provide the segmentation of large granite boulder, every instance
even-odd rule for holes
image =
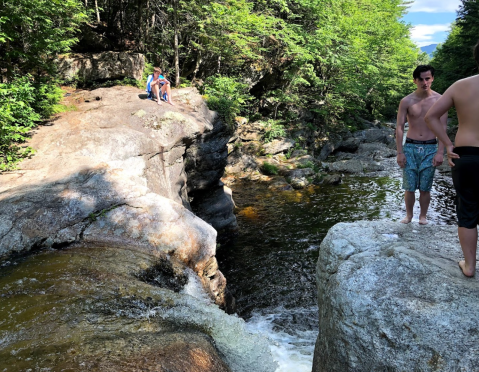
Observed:
[[[0,186],[0,259],[5,258],[14,252],[23,253],[40,248],[59,247],[74,245],[121,247],[126,245],[153,255],[168,253],[186,263],[200,276],[206,290],[217,304],[225,306],[225,279],[218,269],[215,256],[217,232],[209,225],[191,212],[187,190],[204,190],[211,186],[217,189],[222,172],[214,165],[209,171],[206,165],[218,161],[224,165],[226,161],[226,140],[221,136],[217,139],[209,133],[222,133],[216,114],[208,110],[201,96],[192,88],[174,91],[177,106],[166,105],[158,106],[156,102],[140,99],[143,91],[130,87],[116,87],[76,93],[71,98],[78,106],[78,110],[64,114],[50,126],[40,127],[28,144],[37,150],[36,155],[22,163],[19,171],[3,174]],[[190,181],[184,166],[188,162],[197,164],[197,169],[204,169],[203,175],[194,171]],[[224,203],[226,214],[230,214],[229,222],[236,225],[231,206]],[[214,193],[221,199],[222,188]],[[195,151],[188,153],[193,146]]]
[[[315,349],[313,372],[376,371],[477,371],[479,335],[479,280],[464,277],[456,263],[462,258],[456,227],[431,225],[423,226],[386,221],[340,223],[331,228],[321,245],[317,266],[317,282],[320,330]]]
[[[60,77],[67,81],[78,79],[85,82],[127,78],[133,78],[137,80],[141,80],[145,64],[145,59],[143,54],[135,53],[119,52],[108,51],[108,52],[80,54],[71,54],[59,56],[56,62]]]

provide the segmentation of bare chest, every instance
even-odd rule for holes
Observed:
[[[414,119],[424,119],[425,116],[427,112],[432,106],[434,104],[435,100],[425,100],[413,104],[409,106],[407,112],[408,118],[409,120]]]

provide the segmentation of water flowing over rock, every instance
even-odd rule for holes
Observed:
[[[189,270],[179,261],[173,267],[163,264],[151,255],[131,249],[74,247],[61,250],[44,251],[3,267],[0,279],[0,295],[2,318],[0,325],[0,364],[3,371],[58,371],[62,370],[103,372],[126,371],[177,372],[273,372],[275,368],[266,340],[259,336],[247,333],[243,319],[228,315],[207,299],[193,297],[190,288],[195,275],[189,275],[188,285],[184,287],[184,274]],[[173,284],[173,290],[157,286],[159,276]]]
[[[140,81],[142,76],[145,65],[145,59],[143,54],[135,53],[118,52],[108,51],[108,52],[81,54],[71,54],[60,56],[57,60],[57,65],[59,74],[63,79],[68,81],[76,79],[86,82],[129,78],[133,78]]]
[[[225,279],[216,266],[216,231],[207,223],[191,213],[187,190],[214,190],[214,195],[221,199],[229,223],[236,227],[231,198],[225,200],[223,188],[219,184],[227,154],[225,134],[226,128],[206,106],[200,95],[192,87],[175,91],[177,106],[166,105],[158,106],[155,102],[143,99],[143,92],[130,86],[75,93],[72,98],[78,105],[78,110],[63,115],[50,126],[43,126],[33,137],[30,144],[38,154],[21,164],[21,170],[0,176],[0,260],[13,252],[23,253],[38,248],[60,247],[72,244],[95,246],[130,246],[154,255],[166,252],[182,260],[199,274],[208,293],[217,304],[225,306]],[[195,170],[188,177],[185,163],[196,163]]]
[[[414,223],[407,225],[386,221],[341,223],[334,226],[321,244],[317,266],[317,278],[320,330],[316,345],[313,372],[374,371],[476,371],[479,339],[479,284],[476,278],[470,279],[463,276],[457,264],[462,256],[457,236],[457,228],[452,226],[420,226]]]

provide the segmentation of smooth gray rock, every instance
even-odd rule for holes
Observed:
[[[25,253],[35,249],[71,245],[122,247],[126,245],[153,255],[168,252],[189,265],[200,277],[206,290],[219,305],[224,306],[226,280],[216,266],[216,231],[207,223],[191,213],[187,190],[204,191],[213,185],[217,186],[222,173],[221,165],[226,163],[226,137],[224,128],[214,112],[209,111],[201,96],[192,88],[174,90],[177,106],[164,105],[158,106],[156,102],[139,99],[144,91],[131,87],[115,87],[75,93],[71,99],[85,102],[78,105],[78,110],[63,114],[49,126],[41,127],[28,144],[38,151],[32,158],[22,162],[20,170],[2,175],[0,187],[0,260],[14,252]],[[102,99],[88,102],[84,98],[92,94]],[[185,163],[194,165],[193,170],[185,170]],[[231,206],[224,211],[229,212],[234,222]]]
[[[323,184],[327,184],[336,185],[340,184],[342,180],[341,176],[337,174],[332,174],[334,175],[329,175],[325,177],[322,181]]]
[[[357,151],[360,144],[360,138],[351,137],[341,142],[341,143],[337,149],[334,150],[338,151],[349,152],[351,153]]]
[[[347,160],[339,161],[332,163],[329,164],[329,170],[332,171],[336,172],[353,173],[360,173],[364,171],[364,167],[361,161],[356,159],[350,159],[352,160]]]
[[[274,140],[268,143],[264,144],[263,149],[264,147],[264,153],[266,154],[270,154],[274,155],[283,152],[287,151],[295,145],[295,141],[291,139],[282,139],[280,140]]]
[[[76,78],[86,82],[108,79],[120,79],[128,77],[133,78],[137,80],[141,80],[145,64],[145,59],[143,54],[135,53],[117,52],[109,51],[107,52],[88,54],[69,54],[58,57],[56,62],[59,74],[63,79],[68,81]]]
[[[313,169],[309,168],[305,168],[301,169],[294,169],[287,172],[286,175],[288,177],[291,179],[300,178],[302,178],[314,175],[315,173]]]
[[[387,128],[373,128],[365,130],[354,132],[354,137],[358,139],[363,143],[366,142],[366,143],[379,142],[383,143],[387,145],[391,143],[395,142],[394,134],[394,130]]]
[[[479,282],[477,278],[470,279],[463,276],[457,264],[462,257],[455,226],[419,225],[414,223],[406,225],[389,221],[362,221],[354,223],[340,223],[331,228],[321,245],[317,266],[317,280],[320,330],[315,349],[313,372],[376,371],[476,371],[479,352]]]
[[[397,154],[396,150],[390,148],[383,143],[379,143],[364,143],[360,144],[358,150],[358,154],[369,156],[372,158],[377,159],[395,157]]]
[[[336,147],[335,146],[332,142],[327,142],[321,149],[319,157],[320,160],[324,160],[335,151]]]
[[[294,150],[291,155],[290,158],[294,158],[301,157],[307,155],[307,150],[301,149],[297,149],[299,150]]]

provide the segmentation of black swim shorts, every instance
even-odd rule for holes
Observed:
[[[452,159],[455,165],[452,169],[452,177],[454,186],[456,190],[456,208],[458,220],[458,226],[470,229],[474,228],[478,225],[479,219],[479,147],[457,147],[453,150],[461,157],[458,159]]]

